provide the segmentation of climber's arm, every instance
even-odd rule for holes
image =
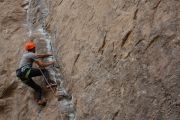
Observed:
[[[45,62],[47,63],[43,62],[42,62],[38,60],[39,61],[35,61],[36,64],[41,68],[49,66],[54,64],[54,61],[50,62]]]
[[[36,54],[37,58],[45,58],[53,55],[51,54]]]

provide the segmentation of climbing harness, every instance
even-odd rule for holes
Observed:
[[[28,66],[30,65],[26,65],[16,70],[16,74],[18,78],[23,78],[24,79],[23,82],[26,82],[26,79],[27,81],[31,70],[32,69]]]
[[[31,69],[30,69],[26,72],[25,77],[25,78],[29,78],[28,77],[30,73]]]

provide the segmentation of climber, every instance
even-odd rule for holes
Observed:
[[[44,68],[46,67],[54,64],[54,62],[46,62],[46,63],[39,60],[37,59],[40,58],[45,58],[53,55],[51,54],[36,54],[35,52],[36,46],[34,42],[33,41],[29,41],[25,44],[25,48],[26,52],[23,55],[21,59],[19,69],[16,70],[17,77],[24,83],[29,86],[35,90],[37,103],[40,105],[46,105],[46,101],[43,97],[42,92],[42,88],[38,85],[32,80],[32,77],[41,76],[44,74],[47,79],[48,79],[48,83],[46,83],[47,87],[55,86],[54,81],[50,80],[49,77],[48,71]],[[39,70],[38,68],[33,68],[33,62],[37,64],[39,66]],[[48,86],[49,85],[51,86]]]

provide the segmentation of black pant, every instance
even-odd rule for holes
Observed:
[[[41,72],[40,69],[34,68],[30,68],[31,70],[28,76],[28,78],[26,78],[20,77],[21,80],[27,85],[34,89],[36,94],[36,97],[39,101],[42,97],[42,88],[33,81],[32,77],[41,76],[43,75],[44,74],[46,78],[47,81],[45,82],[46,84],[51,83],[54,83],[54,81],[50,80],[49,77],[48,71],[45,69],[41,69]],[[42,73],[43,71],[43,74]],[[47,82],[48,80],[48,83]]]

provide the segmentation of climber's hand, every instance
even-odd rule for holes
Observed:
[[[49,63],[50,65],[54,65],[55,63],[55,61],[50,61]]]
[[[49,56],[53,56],[53,54],[51,53],[46,54]]]

